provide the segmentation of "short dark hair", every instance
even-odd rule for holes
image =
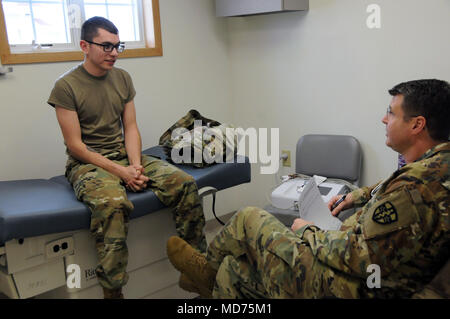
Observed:
[[[450,132],[450,86],[448,82],[435,79],[424,79],[405,82],[398,84],[388,91],[393,96],[401,94],[404,98],[402,107],[406,117],[423,116],[426,120],[426,127],[431,138],[436,141],[445,141],[449,140]]]
[[[112,22],[105,18],[97,16],[94,16],[83,23],[81,30],[81,40],[90,41],[92,41],[94,37],[98,35],[98,29],[101,28],[109,32],[117,35],[118,34],[118,30],[114,24]]]

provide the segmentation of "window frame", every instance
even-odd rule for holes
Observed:
[[[2,1],[0,0],[0,56],[2,65],[14,64],[45,63],[71,61],[80,61],[84,60],[84,55],[82,51],[43,52],[23,53],[11,53],[9,43],[7,37],[6,24],[3,10]],[[143,13],[144,17],[144,33],[146,48],[127,49],[120,54],[120,58],[133,58],[138,57],[163,56],[160,19],[159,0],[142,0]],[[150,14],[152,17],[153,24],[148,23]],[[151,43],[153,38],[155,44]]]

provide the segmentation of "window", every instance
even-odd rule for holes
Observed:
[[[102,16],[112,21],[118,28],[121,41],[125,42],[126,48],[121,57],[153,56],[162,55],[161,34],[159,16],[159,0],[2,0],[0,10],[0,51],[2,64],[67,61],[83,59],[83,55],[79,47],[81,25],[87,19],[94,16]]]

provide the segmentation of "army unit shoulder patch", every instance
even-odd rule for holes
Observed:
[[[398,218],[397,211],[393,205],[388,201],[387,201],[376,208],[372,216],[372,220],[379,224],[384,225],[391,224],[398,221]]]
[[[371,202],[363,208],[362,219],[362,229],[365,239],[370,239],[386,235],[390,233],[395,232],[408,227],[412,224],[417,222],[420,220],[417,208],[420,204],[415,204],[409,191],[404,186],[387,194],[379,194],[377,197],[373,198]]]

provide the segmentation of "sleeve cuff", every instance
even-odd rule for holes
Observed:
[[[360,188],[351,192],[351,195],[353,200],[353,204],[356,206],[360,206],[365,204],[369,199],[367,198],[367,194],[368,190],[364,188]]]
[[[320,230],[320,228],[314,225],[310,224],[308,224],[295,231],[295,232],[298,236],[302,238],[304,237],[304,233],[308,230],[312,231],[319,230]]]

